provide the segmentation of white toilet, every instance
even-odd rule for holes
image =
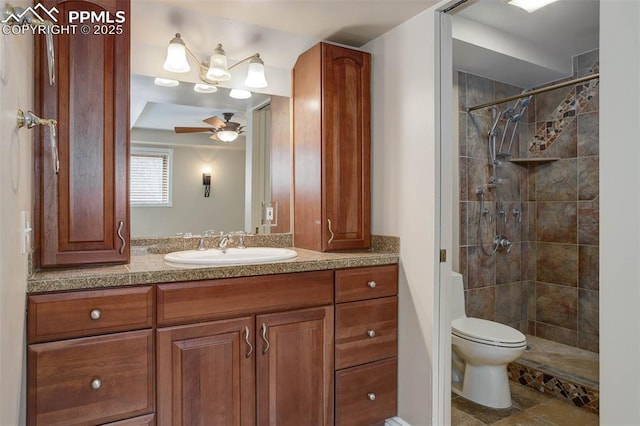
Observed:
[[[508,381],[507,364],[519,358],[524,352],[527,344],[525,335],[513,328],[496,322],[475,318],[467,318],[465,311],[463,276],[453,271],[452,276],[453,287],[452,292],[452,389],[454,393],[482,405],[497,409],[509,408],[512,404]]]

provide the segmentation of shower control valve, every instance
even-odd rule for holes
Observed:
[[[510,252],[513,246],[513,243],[504,236],[498,235],[496,235],[493,240],[494,248],[496,248],[499,250],[506,250],[507,253]]]

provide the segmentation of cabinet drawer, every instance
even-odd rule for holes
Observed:
[[[153,327],[153,287],[149,286],[114,289],[34,295],[28,297],[28,339],[30,343],[40,342],[146,328]]]
[[[336,426],[369,426],[378,422],[382,422],[387,418],[395,416],[397,411],[397,359],[394,358],[336,372]]]
[[[272,311],[327,305],[333,303],[333,271],[320,271],[299,273],[188,282],[157,285],[157,325],[170,325]]]
[[[397,295],[398,289],[398,266],[395,264],[381,266],[351,269],[337,270],[335,274],[336,286],[336,303],[348,302],[352,301]]]
[[[92,337],[31,345],[27,348],[29,367],[28,376],[28,425],[59,425],[63,426],[107,423],[154,412],[153,376],[154,372],[153,334],[151,329],[96,337]]]
[[[384,298],[336,305],[336,369],[344,368],[368,362],[396,356],[397,352],[397,337],[398,317],[397,296]]]

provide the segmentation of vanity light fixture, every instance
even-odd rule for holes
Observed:
[[[208,84],[196,83],[194,86],[193,90],[198,93],[214,93],[218,90],[216,86]]]
[[[204,197],[207,198],[210,196],[211,174],[211,173],[210,169],[206,168],[204,168],[202,174],[202,180],[204,188]]]
[[[163,78],[158,77],[154,79],[154,83],[159,86],[166,87],[174,87],[179,85],[179,81],[176,80]]]
[[[558,0],[508,0],[509,4],[520,8],[528,12],[528,13],[532,13],[541,8],[557,1]]]
[[[200,79],[204,82],[211,85],[216,85],[220,82],[227,81],[231,79],[230,71],[239,65],[245,62],[249,62],[249,67],[247,76],[245,80],[245,86],[252,88],[262,88],[267,87],[267,83],[264,72],[264,64],[258,52],[228,67],[226,54],[222,47],[222,44],[218,44],[215,49],[208,62],[201,62],[188,48],[181,37],[180,33],[176,33],[175,37],[170,41],[167,50],[167,56],[164,65],[164,69],[171,72],[188,72],[190,68],[187,58],[187,54],[198,63],[200,74]]]
[[[250,91],[245,90],[241,89],[232,89],[229,94],[230,97],[236,99],[247,99],[251,98],[252,95]]]

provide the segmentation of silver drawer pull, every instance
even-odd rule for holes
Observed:
[[[372,280],[367,283],[367,286],[372,289],[376,287],[376,282]]]
[[[367,394],[367,398],[371,401],[374,401],[376,398],[376,394],[371,392]]]
[[[91,381],[91,388],[94,390],[98,390],[101,388],[102,384],[102,382],[100,378],[96,378]]]
[[[98,309],[94,309],[90,312],[90,316],[92,320],[98,320],[100,319],[102,315],[100,310]]]
[[[376,335],[376,334],[375,330],[372,329],[367,331],[367,335],[371,338],[375,337]]]

